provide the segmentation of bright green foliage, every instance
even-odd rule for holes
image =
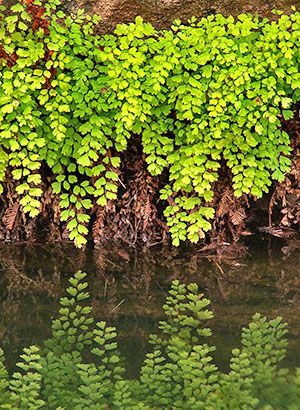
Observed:
[[[300,368],[293,372],[278,366],[285,355],[287,326],[280,317],[270,321],[258,314],[254,316],[249,326],[243,329],[241,348],[233,350],[229,373],[222,373],[213,362],[214,347],[207,344],[207,339],[212,333],[206,322],[214,316],[209,308],[210,302],[201,295],[196,284],[184,285],[174,281],[164,306],[166,319],[159,322],[159,334],[149,336],[153,350],[146,356],[138,380],[125,379],[125,372],[116,342],[116,329],[103,322],[94,323],[91,313],[92,309],[85,304],[89,295],[86,291],[87,285],[84,281],[86,274],[78,271],[70,280],[67,296],[60,299],[59,318],[52,321],[52,337],[45,341],[40,349],[33,346],[24,350],[21,363],[17,364],[21,371],[10,376],[4,367],[4,353],[0,350],[0,409],[95,410],[107,409],[134,410],[178,409],[183,410],[235,410],[239,409],[296,410],[300,405]]]
[[[61,221],[66,222],[71,238],[79,247],[85,244],[93,204],[103,205],[117,197],[120,152],[125,151],[131,135],[140,135],[149,170],[153,176],[167,171],[169,182],[161,191],[161,199],[168,201],[165,214],[175,246],[185,239],[197,243],[210,229],[214,211],[212,201],[220,167],[225,164],[231,171],[234,193],[238,198],[244,193],[259,198],[268,190],[273,180],[282,181],[289,168],[290,137],[281,127],[281,120],[293,118],[293,104],[299,101],[300,79],[299,64],[300,13],[295,11],[289,16],[283,15],[274,22],[244,13],[236,19],[219,15],[190,21],[188,26],[176,20],[170,30],[158,31],[138,17],[134,23],[118,26],[113,35],[98,36],[93,33],[97,18],[85,15],[81,9],[73,18],[56,9],[58,0],[49,0],[42,16],[38,19],[28,12],[28,7],[21,2],[12,7],[11,16],[0,18],[0,125],[0,180],[4,180],[8,171],[17,182],[17,192],[24,212],[33,218],[39,214],[43,187],[42,175],[50,168],[53,194],[60,196]]]
[[[290,164],[287,156],[290,152],[289,137],[281,128],[280,118],[293,118],[292,103],[299,100],[299,43],[300,13],[289,16],[282,16],[277,23],[249,15],[240,15],[236,22],[232,17],[226,18],[221,15],[210,16],[197,22],[193,18],[187,26],[176,20],[171,30],[155,33],[152,27],[138,19],[135,24],[119,26],[111,39],[114,45],[106,49],[112,59],[108,73],[112,79],[110,89],[115,90],[119,108],[116,114],[117,131],[124,136],[124,127],[129,132],[142,133],[144,151],[147,155],[148,169],[154,175],[160,174],[164,169],[168,169],[170,184],[162,189],[161,198],[171,201],[165,212],[175,246],[187,238],[196,243],[211,226],[209,221],[214,215],[214,209],[205,205],[213,199],[214,184],[218,179],[218,170],[223,162],[232,170],[234,194],[239,197],[244,193],[259,197],[267,191],[273,179],[281,181]]]
[[[92,206],[92,199],[96,198],[99,205],[104,205],[107,199],[114,199],[117,188],[114,182],[118,177],[113,168],[119,165],[119,158],[111,155],[109,151],[113,144],[110,138],[113,127],[108,113],[108,107],[101,91],[103,87],[103,72],[98,37],[93,35],[93,28],[98,19],[84,15],[82,10],[78,10],[76,17],[66,17],[63,12],[55,10],[59,1],[51,0],[47,4],[42,20],[34,17],[26,11],[26,6],[19,3],[12,8],[13,16],[2,18],[0,31],[5,53],[18,56],[11,68],[9,60],[1,59],[3,76],[1,80],[0,111],[1,147],[3,147],[3,168],[11,166],[13,178],[19,182],[16,189],[24,212],[35,218],[39,212],[40,206],[39,199],[42,195],[42,164],[47,164],[55,178],[52,184],[53,194],[60,194],[61,220],[66,222],[71,238],[79,248],[85,243],[88,230],[86,226],[90,219],[89,212]],[[44,26],[33,30],[36,21]],[[22,29],[18,30],[16,24],[22,23]],[[4,170],[2,175],[2,181],[5,176]]]

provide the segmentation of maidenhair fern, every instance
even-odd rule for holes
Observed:
[[[161,198],[167,202],[165,215],[175,246],[186,239],[196,243],[210,230],[214,211],[212,201],[220,167],[224,164],[231,170],[234,193],[238,197],[245,193],[259,198],[268,190],[273,180],[282,181],[290,166],[290,136],[282,129],[281,120],[293,118],[293,104],[299,102],[300,83],[299,64],[300,13],[295,11],[272,22],[249,14],[242,14],[236,19],[219,15],[209,16],[198,21],[192,18],[187,26],[176,20],[171,29],[159,31],[138,17],[134,23],[119,25],[112,35],[99,36],[93,32],[99,18],[87,16],[81,9],[75,15],[67,16],[57,8],[59,1],[22,0],[12,6],[10,12],[0,5],[0,178],[2,182],[12,176],[23,212],[33,219],[39,214],[45,185],[50,181],[53,195],[60,198],[60,219],[67,227],[70,239],[79,247],[86,243],[93,206],[104,206],[106,202],[117,198],[120,157],[132,135],[140,135],[151,175],[166,173],[168,181],[161,191]]]
[[[24,350],[21,363],[16,363],[20,370],[10,375],[5,368],[3,351],[0,351],[0,409],[98,410],[103,409],[137,410],[180,409],[199,410],[280,409],[297,410],[300,405],[300,368],[294,372],[279,366],[286,352],[286,323],[279,317],[270,321],[256,313],[248,327],[243,329],[241,348],[233,350],[229,373],[222,373],[213,362],[214,347],[207,342],[212,332],[206,322],[214,316],[209,308],[210,302],[200,293],[196,284],[185,285],[174,281],[164,306],[166,319],[159,322],[159,332],[149,338],[152,349],[147,355],[142,365],[139,378],[132,380],[126,378],[122,359],[118,351],[116,329],[103,322],[94,322],[91,308],[85,304],[89,295],[86,291],[85,274],[79,271],[71,278],[66,297],[61,298],[58,318],[53,320],[51,338],[45,341],[40,348],[33,346]]]

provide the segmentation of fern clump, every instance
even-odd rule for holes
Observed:
[[[61,298],[58,318],[52,321],[52,336],[39,347],[25,348],[18,366],[20,370],[10,375],[4,366],[4,353],[0,350],[0,409],[70,409],[83,410],[118,409],[127,410],[179,409],[231,410],[242,409],[298,409],[300,405],[300,369],[294,372],[279,366],[285,355],[287,326],[280,317],[270,321],[256,313],[249,326],[243,329],[241,348],[233,350],[229,373],[222,373],[213,362],[214,347],[207,342],[212,332],[206,323],[213,315],[209,307],[210,301],[200,293],[196,284],[185,285],[174,281],[164,306],[166,320],[160,321],[158,334],[149,336],[152,349],[147,355],[142,365],[139,378],[134,380],[127,379],[122,357],[118,350],[116,329],[103,322],[94,322],[91,308],[85,303],[88,297],[86,275],[78,271],[71,279],[66,296]]]
[[[246,193],[258,199],[269,190],[272,181],[282,181],[290,166],[290,136],[282,129],[282,121],[293,118],[293,104],[299,102],[300,79],[299,62],[300,13],[295,11],[272,22],[249,14],[242,14],[236,19],[218,14],[199,20],[191,19],[187,26],[176,20],[171,29],[159,31],[138,17],[134,23],[119,25],[112,35],[98,36],[94,29],[99,20],[79,10],[76,15],[68,16],[58,9],[59,1],[22,0],[11,7],[10,14],[0,5],[0,178],[2,182],[12,175],[23,212],[33,219],[39,214],[45,187],[50,181],[53,195],[60,198],[60,221],[66,224],[70,238],[79,247],[85,244],[93,209],[117,198],[121,152],[126,151],[128,142],[134,134],[140,136],[149,171],[152,175],[167,174],[167,181],[159,193],[167,203],[165,214],[174,245],[186,240],[196,243],[210,230],[214,212],[212,202],[222,163],[231,171],[233,188],[236,198]]]

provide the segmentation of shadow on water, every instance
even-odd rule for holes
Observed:
[[[59,297],[63,292],[69,276],[79,269],[86,271],[89,275],[89,281],[95,317],[117,326],[121,351],[125,354],[129,376],[135,376],[143,358],[148,349],[147,340],[149,333],[154,332],[158,321],[163,317],[161,308],[171,281],[176,278],[186,282],[197,282],[206,296],[211,299],[215,317],[211,323],[214,335],[211,339],[211,343],[217,345],[216,362],[223,369],[227,369],[230,351],[239,344],[241,327],[247,324],[254,313],[258,311],[270,317],[281,315],[289,322],[289,346],[285,365],[292,367],[300,366],[300,255],[296,250],[285,256],[280,249],[280,243],[252,239],[248,245],[249,253],[242,258],[232,259],[227,263],[211,258],[205,258],[198,252],[160,247],[142,250],[128,249],[112,244],[109,249],[95,249],[89,248],[85,251],[77,251],[71,244],[56,245],[44,244],[26,245],[3,245],[0,250],[0,343],[4,348],[11,368],[23,347],[36,343],[49,335],[51,317],[55,316],[57,310]]]

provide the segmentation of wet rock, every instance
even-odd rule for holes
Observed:
[[[295,0],[256,0],[252,3],[247,0],[74,0],[61,0],[61,7],[64,11],[71,12],[78,8],[83,8],[87,12],[91,14],[97,14],[102,17],[102,21],[99,25],[99,32],[112,32],[118,23],[127,23],[133,21],[136,16],[141,16],[146,21],[151,22],[156,28],[168,28],[176,18],[186,22],[191,16],[201,17],[216,13],[221,13],[227,16],[232,15],[236,16],[241,13],[250,13],[257,14],[270,18],[275,17],[271,14],[273,9],[279,9],[289,14],[291,5],[295,4]],[[0,0],[0,4],[2,3],[10,8],[17,0]]]
[[[77,0],[77,6],[83,8],[90,13],[95,13],[101,16],[100,31],[103,32],[112,31],[119,22],[130,22],[137,16],[142,16],[146,21],[150,22],[157,28],[168,28],[174,20],[178,18],[185,21],[194,16],[199,17],[215,13],[222,13],[225,15],[237,15],[241,13],[256,13],[266,17],[272,17],[272,11],[274,8],[282,10],[288,14],[290,11],[290,6],[295,2],[292,0],[277,0],[273,1],[261,0],[257,0],[253,3],[246,0],[146,0]],[[70,0],[62,0],[67,4]]]

